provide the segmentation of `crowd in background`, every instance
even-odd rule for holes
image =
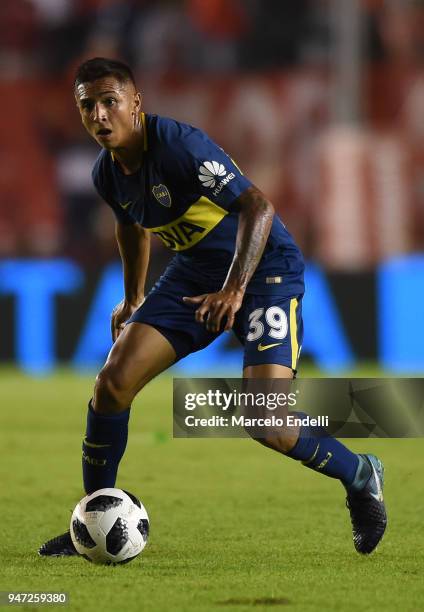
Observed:
[[[0,89],[2,98],[0,157],[0,257],[69,255],[83,262],[101,262],[116,256],[113,234],[113,218],[107,207],[101,204],[91,184],[90,170],[99,149],[82,130],[72,94],[73,71],[80,61],[95,56],[115,57],[131,63],[142,91],[146,112],[169,115],[203,128],[234,157],[245,173],[267,193],[307,254],[336,269],[363,269],[392,254],[422,249],[424,237],[424,2],[416,0],[359,0],[361,14],[360,115],[355,121],[340,123],[334,115],[332,100],[336,30],[335,5],[339,0],[49,0],[2,0],[0,7]]]

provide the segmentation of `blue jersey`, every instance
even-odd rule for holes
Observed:
[[[125,175],[110,152],[102,150],[95,164],[92,176],[97,191],[112,208],[118,221],[124,224],[137,223],[154,234],[176,254],[165,274],[170,278],[183,274],[187,279],[208,281],[218,289],[223,284],[234,255],[240,205],[235,201],[251,184],[230,157],[201,130],[171,119],[143,113],[144,145],[141,169],[130,175]],[[247,288],[247,293],[266,294],[271,293],[287,296],[303,294],[303,258],[297,246],[279,218],[274,216],[271,231],[261,260]]]

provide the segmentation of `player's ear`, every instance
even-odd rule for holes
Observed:
[[[134,127],[136,127],[140,125],[141,119],[141,106],[142,96],[140,92],[138,92],[134,94],[134,102],[132,114],[133,117]]]
[[[140,92],[136,92],[134,95],[134,111],[138,114],[141,110],[142,99],[142,95]]]

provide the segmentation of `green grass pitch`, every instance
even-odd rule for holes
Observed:
[[[361,557],[353,550],[350,523],[341,485],[248,440],[172,439],[171,377],[161,377],[146,387],[134,404],[127,452],[121,465],[118,485],[140,496],[151,518],[151,538],[143,554],[130,564],[116,567],[94,566],[79,558],[59,559],[38,558],[36,550],[44,540],[66,530],[74,504],[82,497],[80,474],[80,449],[85,417],[85,406],[92,387],[92,379],[64,371],[45,379],[29,379],[11,369],[0,371],[1,419],[0,423],[1,473],[1,591],[67,591],[70,596],[69,610],[182,611],[239,611],[280,609],[290,611],[415,611],[424,608],[423,583],[423,481],[424,461],[423,440],[354,440],[349,444],[355,451],[377,453],[384,461],[386,469],[386,496],[390,526],[378,551],[369,557]]]

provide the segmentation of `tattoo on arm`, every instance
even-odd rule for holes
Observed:
[[[274,214],[274,208],[258,188],[251,186],[236,200],[240,211],[235,254],[223,288],[244,291],[256,268],[261,258],[270,232]]]

